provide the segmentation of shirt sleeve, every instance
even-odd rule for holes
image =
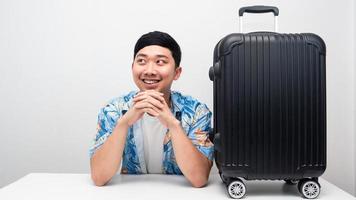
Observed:
[[[213,160],[214,146],[212,142],[210,141],[209,136],[211,128],[211,118],[212,114],[208,108],[205,104],[200,104],[196,109],[194,117],[193,117],[191,126],[189,130],[188,137],[190,138],[197,149],[210,160]]]
[[[104,144],[104,143],[107,139],[112,133],[113,130],[116,125],[117,121],[121,116],[121,114],[117,108],[111,102],[101,109],[100,109],[97,120],[97,131],[94,138],[93,139],[92,144],[89,150],[89,154],[90,158],[92,157],[95,152],[100,146]]]

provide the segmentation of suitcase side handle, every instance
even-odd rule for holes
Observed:
[[[253,6],[241,7],[239,10],[239,32],[242,33],[243,29],[242,22],[243,14],[246,13],[267,13],[272,12],[274,15],[274,26],[275,32],[278,32],[278,21],[279,9],[276,7],[272,6],[268,6],[256,5],[258,6]]]
[[[219,78],[221,73],[220,64],[220,62],[216,62],[211,68],[210,66],[209,73],[209,77],[211,81],[214,81],[215,78]]]

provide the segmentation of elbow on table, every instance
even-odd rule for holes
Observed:
[[[190,182],[192,186],[192,187],[199,188],[203,187],[207,184],[208,180],[208,177],[204,176],[205,175],[201,175],[197,176],[197,175],[193,177],[192,177],[190,181]]]
[[[107,180],[102,176],[97,174],[91,173],[91,177],[95,185],[100,187],[105,185],[108,181],[109,180]]]

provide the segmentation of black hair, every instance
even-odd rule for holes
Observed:
[[[177,67],[180,65],[181,57],[181,51],[180,47],[176,41],[168,34],[163,32],[158,31],[154,31],[145,34],[140,37],[136,43],[134,50],[134,59],[138,51],[147,46],[152,45],[156,45],[164,47],[169,49],[171,52],[175,62],[175,66]]]

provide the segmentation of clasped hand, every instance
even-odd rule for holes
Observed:
[[[143,116],[144,112],[154,117],[157,117],[164,126],[169,129],[178,123],[176,118],[173,115],[164,97],[163,93],[158,92],[154,90],[148,90],[142,91],[137,93],[134,98],[132,107],[128,110],[124,116],[127,122],[127,125],[131,126],[132,125]]]

